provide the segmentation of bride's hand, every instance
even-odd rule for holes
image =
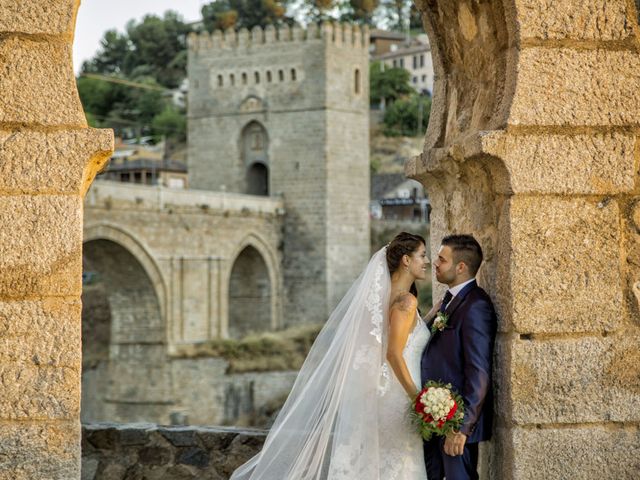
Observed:
[[[428,322],[435,318],[441,306],[442,302],[441,301],[437,303],[436,303],[423,318],[423,321]]]

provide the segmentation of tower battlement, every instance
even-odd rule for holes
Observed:
[[[290,27],[286,25],[278,28],[271,25],[264,28],[257,26],[250,31],[246,27],[236,31],[232,28],[223,31],[217,30],[212,33],[204,32],[199,34],[193,33],[188,36],[188,47],[194,53],[210,51],[247,48],[259,46],[269,47],[272,45],[277,46],[283,43],[299,43],[322,39],[335,45],[339,46],[363,49],[368,49],[369,43],[369,26],[361,28],[357,25],[346,23],[339,23],[323,22],[319,25],[311,23],[305,30],[297,25]]]

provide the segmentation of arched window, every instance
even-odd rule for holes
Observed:
[[[254,74],[255,82],[257,84],[261,83],[260,82],[260,73],[256,71]]]
[[[295,68],[292,68],[291,71],[291,79],[292,81],[296,81],[296,72]]]
[[[360,92],[360,70],[358,69],[355,70],[354,79],[354,88],[355,94],[359,94]]]
[[[241,78],[242,76],[242,83],[243,85],[247,85],[247,74],[244,72],[243,71]]]
[[[272,82],[272,75],[271,71],[267,71],[266,74],[267,78],[267,82],[270,83]]]
[[[218,78],[218,86],[221,87],[223,86],[223,77],[222,75],[218,75],[217,80]]]
[[[264,127],[259,123],[254,121],[250,123],[243,129],[242,138],[243,165],[246,173],[245,182],[245,193],[254,195],[269,196],[269,170],[268,147],[268,136]]]
[[[230,85],[233,86],[235,85],[235,76],[234,74],[230,74]]]
[[[278,73],[279,81],[282,82],[284,81],[284,74],[283,70],[279,70]]]
[[[238,256],[234,262],[231,273],[229,284],[229,322],[228,330],[230,338],[241,338],[252,332],[267,331],[271,329],[271,283],[267,266],[260,252],[252,246],[246,246]]]

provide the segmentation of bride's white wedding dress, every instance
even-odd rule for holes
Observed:
[[[271,428],[261,452],[235,471],[231,480],[427,480],[421,439],[408,420],[408,397],[386,362],[386,354],[391,286],[385,247],[377,252],[332,313],[316,339],[299,373],[288,398]],[[420,386],[420,360],[430,332],[418,315],[416,325],[408,338],[403,355],[416,386]]]
[[[392,371],[385,362],[382,372],[385,378],[381,385],[379,408],[379,440],[381,460],[380,465],[380,479],[397,480],[423,480],[427,479],[426,469],[424,461],[422,439],[408,420],[407,412],[409,401],[407,394]],[[421,356],[430,336],[430,331],[422,320],[417,316],[417,324],[409,336],[403,352],[403,356],[416,387],[421,388]]]

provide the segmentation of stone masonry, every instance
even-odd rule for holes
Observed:
[[[84,269],[86,275],[95,275],[97,285],[88,283],[83,294],[84,305],[91,309],[84,319],[82,420],[87,421],[153,421],[166,424],[178,418],[191,424],[229,424],[244,414],[286,394],[295,376],[293,372],[276,372],[259,375],[226,375],[227,362],[221,359],[180,359],[182,348],[216,339],[232,337],[281,328],[283,290],[280,245],[284,211],[282,199],[220,192],[177,190],[96,180],[87,196],[84,205]],[[230,402],[237,402],[238,412],[231,408]],[[232,290],[233,285],[241,285],[240,291]],[[102,310],[93,308],[96,304],[105,306]]]
[[[640,228],[637,139],[640,110],[640,82],[637,7],[631,0],[564,0],[553,2],[514,0],[418,0],[433,49],[436,78],[433,109],[423,154],[407,164],[407,173],[427,184],[433,203],[432,247],[446,231],[472,231],[483,241],[488,260],[480,279],[496,300],[500,315],[495,374],[499,418],[487,468],[492,479],[637,478],[640,440],[639,426]],[[80,289],[82,230],[82,198],[97,171],[109,157],[113,139],[109,133],[87,129],[72,74],[71,47],[78,0],[2,0],[0,12],[0,65],[0,125],[3,139],[0,154],[1,273],[0,278],[0,377],[2,381],[0,462],[0,479],[80,479]]]
[[[640,48],[636,6],[630,0],[540,1],[417,1],[432,45],[436,75],[434,101],[423,153],[406,164],[406,174],[425,183],[432,203],[432,251],[436,251],[443,235],[450,232],[473,232],[481,242],[488,258],[479,278],[497,304],[500,319],[495,366],[497,420],[495,437],[488,449],[488,478],[513,479],[548,479],[637,478],[640,473],[640,316],[638,296],[632,293],[640,280],[640,195],[638,143],[640,116]]]
[[[369,228],[368,205],[369,179],[368,112],[368,33],[350,25],[323,25],[319,28],[313,25],[306,31],[296,27],[277,30],[273,28],[220,32],[190,36],[189,42],[189,183],[193,188],[244,193],[251,190],[251,175],[257,165],[267,170],[268,193],[283,195],[286,212],[283,235],[284,322],[288,325],[304,322],[323,323],[369,257]],[[255,140],[251,137],[260,132],[262,136]]]
[[[67,479],[80,477],[80,379],[81,373],[80,318],[82,227],[82,199],[97,172],[109,158],[113,143],[112,132],[89,129],[77,94],[72,66],[72,43],[78,2],[67,0],[44,2],[3,0],[0,5],[0,190],[0,381],[2,385],[0,399],[0,480]]]

